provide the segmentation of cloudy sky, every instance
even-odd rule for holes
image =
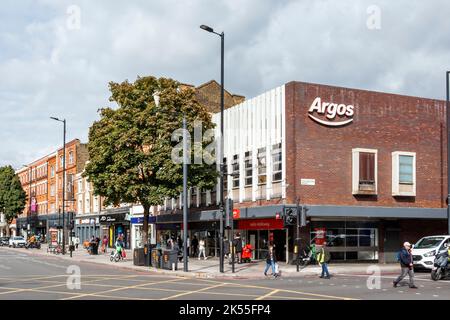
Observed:
[[[415,0],[328,1],[252,0],[223,0],[217,1],[195,0],[132,0],[128,1],[102,0],[3,0],[0,11],[0,116],[2,127],[0,134],[0,165],[10,164],[17,168],[52,151],[61,144],[62,127],[48,116],[66,117],[68,124],[68,140],[76,138],[86,141],[90,124],[97,119],[97,109],[109,105],[108,81],[134,80],[138,75],[164,76],[197,85],[212,79],[219,79],[220,39],[199,29],[199,24],[207,24],[226,33],[226,87],[232,92],[251,97],[292,80],[304,81],[445,99],[445,70],[450,68],[450,2],[446,0],[427,1]]]

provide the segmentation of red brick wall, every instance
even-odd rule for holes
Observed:
[[[298,195],[302,203],[308,204],[337,205],[430,207],[437,208],[445,206],[446,176],[445,102],[436,100],[312,84],[293,82],[286,84],[286,126],[288,202],[293,203]],[[378,195],[361,197],[352,195],[352,148],[378,149]],[[415,198],[393,198],[392,193],[392,158],[390,154],[395,151],[416,152],[417,170],[417,189]],[[322,101],[355,105],[354,122],[346,126],[334,128],[324,126],[315,122],[308,117],[309,107],[316,97],[321,97]],[[301,178],[316,179],[316,186],[302,186],[300,182]]]

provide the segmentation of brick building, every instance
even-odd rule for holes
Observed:
[[[303,243],[329,241],[333,259],[345,261],[391,261],[403,241],[416,242],[421,236],[446,233],[446,144],[445,101],[299,82],[291,82],[225,110],[225,161],[227,169],[225,195],[233,199],[236,212],[234,227],[255,249],[253,258],[261,258],[270,243],[275,243],[278,259],[288,261],[293,258],[294,240],[299,237]],[[190,192],[190,204],[189,227],[191,236],[212,237],[215,243],[218,232],[218,195],[212,191],[196,189]],[[308,223],[297,237],[295,226],[285,227],[282,218],[287,209],[296,207],[297,203],[307,208]],[[170,202],[156,218],[157,229],[166,227],[179,233],[181,226],[181,215]],[[213,115],[213,120],[219,124],[220,114]]]
[[[54,152],[31,163],[16,171],[17,174],[27,195],[27,203],[24,212],[16,219],[17,233],[22,234],[29,232],[40,234],[48,234],[49,229],[62,224],[62,196],[63,188],[62,179],[63,171],[62,167],[63,153],[63,148]],[[86,145],[81,143],[78,138],[66,143],[66,212],[76,212],[76,206],[75,198],[76,190],[74,183],[75,175],[84,169],[84,165],[88,156]],[[70,220],[66,217],[66,226]]]

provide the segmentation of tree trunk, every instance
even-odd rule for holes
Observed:
[[[149,225],[148,222],[150,210],[150,206],[146,205],[143,205],[144,211],[143,231],[144,235],[143,236],[143,244],[146,245],[148,244],[148,229]]]

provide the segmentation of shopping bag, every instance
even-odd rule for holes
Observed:
[[[126,251],[124,250],[122,250],[122,257],[125,258],[126,258]]]
[[[279,264],[277,263],[275,263],[275,274],[279,274]]]

